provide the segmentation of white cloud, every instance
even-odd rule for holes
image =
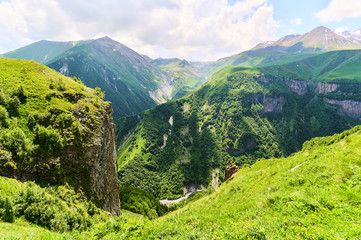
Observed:
[[[343,26],[335,29],[335,33],[340,34],[344,32],[345,31],[349,31],[349,28],[347,26]]]
[[[294,18],[296,19],[292,19],[290,22],[291,24],[300,25],[302,24],[302,22],[301,18]]]
[[[11,50],[34,41],[45,39],[62,41],[95,38],[106,35],[128,46],[141,53],[148,54],[153,57],[179,57],[194,60],[213,60],[248,49],[260,42],[274,39],[279,24],[273,19],[273,6],[267,4],[267,0],[248,0],[237,2],[232,6],[228,5],[227,0],[160,0],[156,1],[148,0],[135,1],[123,0],[79,0],[75,1],[65,0],[11,0],[7,2],[0,2],[0,49]]]
[[[345,18],[354,18],[361,17],[361,1],[359,0],[332,0],[328,5],[328,7],[320,11],[315,14],[318,19],[322,22],[330,22],[334,21],[338,22],[344,19]]]

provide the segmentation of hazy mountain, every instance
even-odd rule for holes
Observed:
[[[338,34],[345,37],[350,37],[354,38],[359,39],[361,40],[361,28],[359,28],[354,31],[347,30],[343,31],[335,32]]]
[[[284,64],[295,61],[317,54],[327,51],[332,50],[361,49],[361,41],[356,39],[341,36],[335,33],[331,30],[322,26],[317,28],[316,28],[309,32],[302,35],[288,35],[274,42],[268,42],[260,43],[250,50],[228,57],[220,59],[213,63],[205,65],[201,68],[201,72],[208,77],[225,66],[239,66],[252,67],[268,65]]]

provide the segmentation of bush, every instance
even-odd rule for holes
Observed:
[[[40,149],[51,152],[58,150],[60,150],[63,146],[63,140],[60,134],[57,130],[52,128],[51,126],[47,128],[37,125],[35,129],[35,134],[34,143],[39,145]]]
[[[7,197],[6,197],[2,205],[4,206],[2,207],[4,210],[2,215],[2,219],[7,222],[9,222],[11,223],[15,221],[15,213],[13,204],[11,200]]]
[[[7,120],[9,117],[9,115],[5,107],[4,107],[0,105],[0,126],[7,127],[8,125]]]
[[[31,141],[27,138],[25,134],[19,127],[11,129],[7,129],[1,132],[0,135],[0,143],[4,149],[12,153],[12,156],[16,158],[18,161],[22,162],[28,160],[28,159],[31,155],[32,147]]]
[[[22,86],[21,85],[19,86],[18,87],[13,89],[11,95],[13,98],[16,97],[20,100],[21,103],[24,103],[27,97],[27,95],[24,90]]]

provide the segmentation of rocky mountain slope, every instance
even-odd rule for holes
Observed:
[[[113,112],[110,103],[103,101],[104,94],[99,89],[95,90],[85,87],[77,78],[71,79],[63,76],[53,70],[32,61],[5,59],[0,59],[0,175],[25,180],[35,180],[40,183],[53,184],[68,184],[77,190],[83,191],[86,197],[99,207],[116,215],[120,215],[119,186],[117,178],[117,167],[115,143],[115,130],[112,117]]]
[[[183,194],[183,186],[193,183],[206,186],[211,183],[216,171],[219,171],[220,179],[223,179],[225,162],[231,157],[237,165],[252,164],[256,159],[285,156],[299,150],[305,141],[317,136],[331,135],[361,123],[361,105],[358,88],[360,81],[360,69],[354,68],[342,78],[337,78],[336,73],[340,71],[348,72],[352,66],[359,66],[359,50],[326,53],[287,65],[253,68],[231,67],[222,69],[197,91],[185,98],[162,105],[135,116],[120,119],[117,123],[119,173],[121,184],[129,184],[146,190],[161,198],[172,198]]]

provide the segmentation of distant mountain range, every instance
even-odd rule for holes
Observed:
[[[321,26],[309,32],[302,35],[288,35],[276,41],[269,41],[258,44],[250,50],[228,57],[222,58],[214,62],[202,66],[200,70],[205,76],[209,77],[222,68],[228,66],[234,66],[255,67],[288,63],[309,57],[309,56],[322,53],[326,51],[334,50],[361,49],[361,40],[342,36],[325,27]]]
[[[148,56],[139,54],[126,46],[107,37],[98,39],[72,42],[62,42],[40,41],[16,50],[3,54],[2,57],[33,60],[44,64],[67,76],[75,76],[83,81],[88,86],[93,88],[100,87],[105,93],[105,99],[113,103],[115,118],[135,114],[171,100],[180,98],[193,91],[219,70],[227,66],[254,67],[259,67],[275,65],[282,65],[308,58],[332,50],[342,50],[361,49],[361,29],[352,32],[346,31],[337,34],[328,28],[321,26],[303,35],[288,35],[276,41],[269,41],[261,43],[251,49],[232,56],[222,58],[214,62],[189,62],[178,58],[168,59],[152,59]]]
[[[115,118],[134,114],[153,107],[160,103],[166,102],[174,98],[179,98],[205,81],[205,78],[190,65],[180,63],[183,62],[179,59],[180,64],[174,63],[170,65],[161,64],[157,67],[157,60],[154,61],[145,55],[141,55],[126,46],[107,37],[103,37],[95,40],[91,40],[72,42],[62,42],[40,41],[16,50],[3,54],[2,57],[32,60],[45,64],[50,67],[67,76],[75,76],[83,81],[85,85],[93,88],[100,87],[105,93],[105,99],[113,103]]]
[[[353,31],[347,30],[341,31],[337,31],[336,33],[342,36],[346,37],[350,37],[358,39],[361,39],[361,28],[359,28]]]

